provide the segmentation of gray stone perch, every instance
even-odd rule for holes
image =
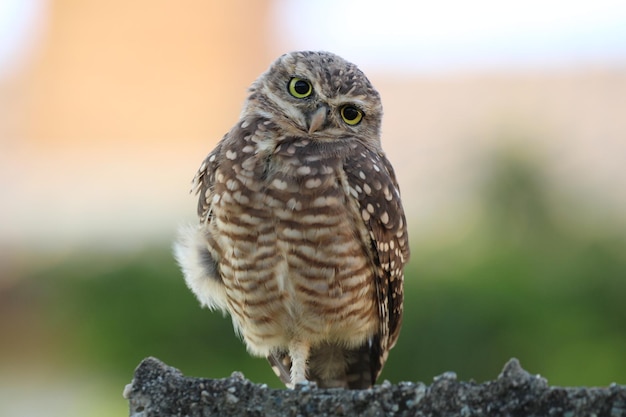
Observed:
[[[154,358],[146,358],[136,368],[132,382],[124,389],[124,397],[128,399],[131,417],[184,416],[194,417],[227,416],[381,416],[562,416],[566,417],[587,416],[626,417],[626,386],[614,384],[606,388],[566,388],[549,386],[543,377],[531,375],[522,369],[517,359],[511,359],[496,380],[483,383],[457,381],[456,374],[449,372],[437,377],[429,387],[422,383],[404,382],[394,385],[386,381],[369,390],[318,389],[307,385],[297,386],[295,390],[269,388],[265,385],[254,384],[238,373],[224,379],[186,378],[181,372]]]

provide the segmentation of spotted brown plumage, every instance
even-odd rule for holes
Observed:
[[[403,288],[403,268],[409,257],[406,223],[394,172],[380,145],[381,105],[379,95],[362,72],[338,56],[324,52],[297,52],[281,56],[251,87],[239,121],[202,163],[193,183],[198,195],[199,226],[185,229],[175,251],[188,285],[203,305],[228,312],[251,354],[267,357],[277,374],[288,386],[311,379],[323,387],[367,388],[375,382],[398,336],[402,318]]]

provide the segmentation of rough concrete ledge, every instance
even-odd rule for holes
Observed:
[[[422,383],[404,382],[394,385],[386,381],[368,390],[319,389],[309,385],[298,386],[295,390],[273,389],[250,382],[237,372],[225,379],[190,378],[155,358],[146,358],[136,368],[132,382],[124,390],[124,397],[128,399],[131,417],[184,416],[194,417],[227,416],[396,416],[561,416],[568,417],[587,416],[626,417],[626,386],[613,384],[606,388],[573,388],[551,387],[543,377],[528,374],[516,359],[510,359],[496,380],[483,383],[457,381],[455,373],[449,372],[436,378],[430,387]]]

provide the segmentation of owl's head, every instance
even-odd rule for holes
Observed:
[[[298,51],[286,54],[277,59],[264,74],[259,77],[250,88],[250,94],[244,106],[243,114],[263,117],[271,119],[280,126],[290,135],[305,136],[319,140],[334,140],[347,136],[358,137],[378,146],[382,112],[382,107],[379,95],[365,75],[355,65],[332,53],[324,52]]]

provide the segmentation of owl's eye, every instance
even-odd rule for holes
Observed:
[[[363,114],[361,110],[354,106],[350,105],[346,105],[341,108],[340,112],[341,116],[345,123],[349,125],[356,125],[363,119]]]
[[[297,98],[306,98],[312,94],[312,86],[310,82],[304,79],[299,78],[294,76],[289,82],[288,87],[289,93],[293,96]]]

